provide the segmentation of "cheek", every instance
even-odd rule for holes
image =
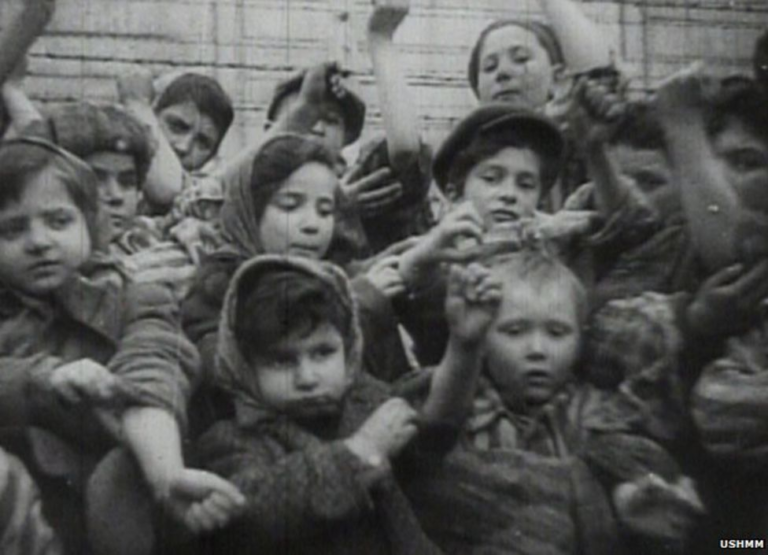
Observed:
[[[272,254],[278,254],[284,251],[288,243],[288,235],[285,218],[280,211],[268,205],[263,214],[259,226],[259,239],[265,252]]]

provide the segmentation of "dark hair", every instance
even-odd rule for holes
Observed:
[[[552,65],[561,65],[565,64],[562,48],[556,35],[550,26],[541,22],[504,19],[493,22],[482,30],[471,51],[468,67],[468,80],[476,96],[478,91],[478,77],[480,65],[480,56],[488,35],[499,29],[511,26],[516,26],[526,30],[535,35],[539,43],[547,52]]]
[[[589,304],[588,295],[583,284],[573,271],[554,255],[544,249],[534,248],[525,248],[518,252],[493,257],[486,262],[490,267],[500,274],[503,280],[523,282],[538,287],[553,285],[560,287],[568,287],[572,290],[579,324],[583,327],[586,323],[589,312]]]
[[[210,117],[220,134],[214,150],[217,150],[234,119],[234,112],[232,102],[230,98],[218,82],[212,78],[204,75],[193,73],[185,73],[171,82],[160,95],[155,104],[155,111],[159,113],[170,106],[192,102],[201,113]]]
[[[332,285],[315,276],[298,270],[287,269],[271,272],[265,275],[255,273],[251,279],[243,278],[238,287],[234,331],[235,339],[239,349],[246,361],[251,362],[257,357],[268,357],[278,343],[291,335],[306,337],[324,323],[332,325],[343,338],[345,351],[349,350],[353,341],[351,312],[343,303]]]
[[[467,148],[460,150],[456,155],[451,165],[448,175],[448,181],[450,196],[459,197],[463,196],[465,183],[471,169],[484,160],[493,156],[505,148],[529,148],[536,153],[539,161],[541,188],[542,194],[547,188],[547,183],[553,182],[557,175],[551,175],[552,168],[557,167],[556,161],[551,159],[540,147],[538,143],[525,135],[508,128],[495,130],[475,136]]]
[[[766,90],[768,90],[768,31],[766,29],[756,42],[753,58],[753,68],[755,77],[760,85]]]
[[[281,185],[288,177],[307,163],[316,162],[326,166],[333,172],[338,158],[317,139],[296,134],[279,135],[268,141],[260,148],[253,161],[251,179],[250,184],[256,218],[260,219],[270,200]]]
[[[728,86],[723,86],[712,103],[707,124],[707,130],[710,136],[714,137],[723,132],[727,125],[729,119],[735,119],[744,125],[748,131],[760,139],[764,144],[768,145],[768,94],[762,91],[754,79],[744,78],[734,79],[730,77]]]
[[[93,243],[98,236],[96,230],[98,210],[98,185],[97,178],[85,163],[52,144],[37,138],[20,138],[0,143],[0,210],[4,209],[10,204],[19,201],[30,180],[49,168],[55,169],[72,200],[84,216]]]
[[[666,142],[663,128],[652,105],[645,102],[629,102],[627,106],[627,110],[620,124],[616,128],[609,138],[609,144],[614,145],[625,145],[636,149],[651,150],[666,150]]]

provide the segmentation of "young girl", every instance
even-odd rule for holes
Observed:
[[[0,321],[0,355],[3,385],[0,407],[4,446],[21,457],[40,484],[47,516],[70,549],[79,549],[87,539],[83,537],[84,491],[88,500],[90,539],[97,551],[111,540],[108,515],[131,501],[111,487],[122,479],[105,460],[136,460],[144,476],[125,489],[132,495],[159,501],[194,531],[206,526],[190,509],[217,491],[228,500],[233,511],[241,499],[234,488],[213,476],[186,470],[181,455],[181,430],[185,423],[186,399],[198,369],[198,356],[179,328],[175,303],[168,289],[160,286],[140,286],[127,280],[118,267],[98,254],[99,237],[97,179],[88,166],[69,153],[38,139],[24,138],[0,145],[0,278],[3,311]],[[199,486],[198,495],[187,496],[185,491]]]
[[[443,447],[443,432],[458,426],[468,407],[472,384],[479,369],[479,345],[498,303],[498,286],[485,268],[477,266],[453,270],[446,316],[451,323],[451,342],[441,365],[435,370],[432,388],[419,416],[402,398],[392,398],[390,389],[361,372],[362,338],[349,282],[339,267],[304,257],[259,256],[242,264],[230,284],[220,325],[216,379],[235,404],[235,417],[215,424],[198,443],[200,463],[237,483],[249,500],[246,513],[218,536],[219,552],[235,553],[420,554],[440,553],[423,534],[400,488],[402,481],[423,479]]]
[[[319,140],[295,134],[276,135],[265,143],[254,159],[251,183],[230,189],[221,213],[222,234],[225,245],[205,261],[199,271],[195,286],[183,305],[184,328],[188,335],[197,345],[206,371],[213,369],[216,335],[223,298],[231,277],[242,262],[258,254],[287,254],[316,259],[326,259],[343,264],[348,262],[350,257],[344,222],[345,212],[335,171],[336,157]],[[364,334],[377,334],[376,330],[397,330],[388,299],[403,290],[392,257],[384,257],[354,281],[355,293],[362,305]],[[384,372],[391,368],[407,369],[408,365],[396,334],[385,337],[379,336],[366,353],[366,359]]]

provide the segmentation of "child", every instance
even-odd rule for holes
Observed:
[[[338,267],[304,258],[265,256],[248,261],[238,270],[229,287],[219,334],[217,380],[235,401],[235,419],[217,424],[204,435],[198,446],[202,464],[235,482],[248,498],[247,514],[218,537],[220,548],[248,554],[255,549],[264,553],[439,553],[421,531],[398,485],[401,479],[416,480],[427,467],[405,466],[407,459],[418,466],[416,442],[434,430],[459,425],[471,399],[467,394],[478,370],[479,344],[492,315],[500,292],[486,270],[479,266],[453,270],[446,310],[451,326],[451,342],[441,366],[435,371],[430,394],[419,416],[403,399],[391,398],[387,387],[361,373],[361,337],[349,283]]]
[[[186,171],[191,172],[198,171],[214,158],[234,118],[234,113],[231,99],[216,80],[204,75],[192,73],[185,73],[173,80],[158,96],[154,103],[154,109],[163,134],[171,145]]]
[[[4,435],[4,444],[20,456],[40,483],[47,515],[70,549],[83,544],[83,493],[87,491],[90,507],[118,507],[125,498],[111,496],[110,486],[121,477],[103,477],[100,463],[107,453],[130,460],[113,438],[118,437],[138,463],[144,478],[127,489],[137,496],[156,499],[194,530],[205,529],[201,523],[192,508],[217,491],[230,501],[234,512],[240,499],[235,489],[213,477],[186,470],[181,457],[181,433],[186,417],[186,399],[197,375],[198,355],[180,333],[175,302],[166,287],[131,284],[113,264],[99,257],[93,246],[99,244],[97,179],[89,167],[69,153],[40,139],[22,138],[0,145],[0,279],[4,301],[0,338],[3,383],[1,405],[3,426],[18,433]],[[93,517],[104,517],[98,510],[90,514],[90,532],[109,535],[103,526],[93,524]],[[102,474],[101,487],[94,487],[90,477]],[[208,484],[189,497],[188,488]],[[98,545],[102,540],[92,535],[91,540]]]
[[[224,137],[234,118],[231,100],[216,81],[203,75],[188,73],[175,78],[162,92],[157,99],[152,76],[148,71],[138,69],[118,77],[117,85],[120,102],[140,121],[149,127],[158,149],[147,174],[146,182],[148,193],[146,200],[147,212],[154,214],[165,214],[173,204],[176,197],[185,190],[194,187],[203,167],[214,158]]]
[[[472,415],[467,423],[464,440],[470,449],[493,450],[518,449],[556,458],[581,457],[612,492],[614,508],[620,524],[633,541],[680,550],[700,504],[689,479],[680,475],[678,467],[661,447],[650,440],[655,430],[644,418],[655,401],[667,394],[663,384],[649,387],[650,382],[638,375],[623,385],[621,394],[595,390],[579,381],[579,369],[585,323],[588,312],[586,292],[576,277],[561,263],[543,253],[523,251],[491,262],[492,272],[502,283],[502,305],[484,340],[484,368]]]
[[[335,169],[336,156],[318,140],[297,134],[281,134],[269,139],[254,158],[251,184],[230,189],[221,214],[224,245],[204,262],[200,269],[192,292],[183,304],[185,330],[201,352],[205,370],[213,369],[216,336],[224,294],[234,272],[245,260],[259,254],[288,254],[343,263],[349,261],[342,244],[345,237],[339,237],[340,191]],[[376,334],[378,341],[370,346],[380,354],[367,353],[366,358],[383,372],[388,368],[408,368],[398,337],[387,338],[374,331],[390,326],[394,319],[388,300],[402,291],[401,281],[390,257],[385,257],[354,280],[356,293],[364,306],[366,333]]]

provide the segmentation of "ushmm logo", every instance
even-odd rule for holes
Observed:
[[[720,547],[724,549],[763,549],[765,546],[765,540],[720,540]]]

